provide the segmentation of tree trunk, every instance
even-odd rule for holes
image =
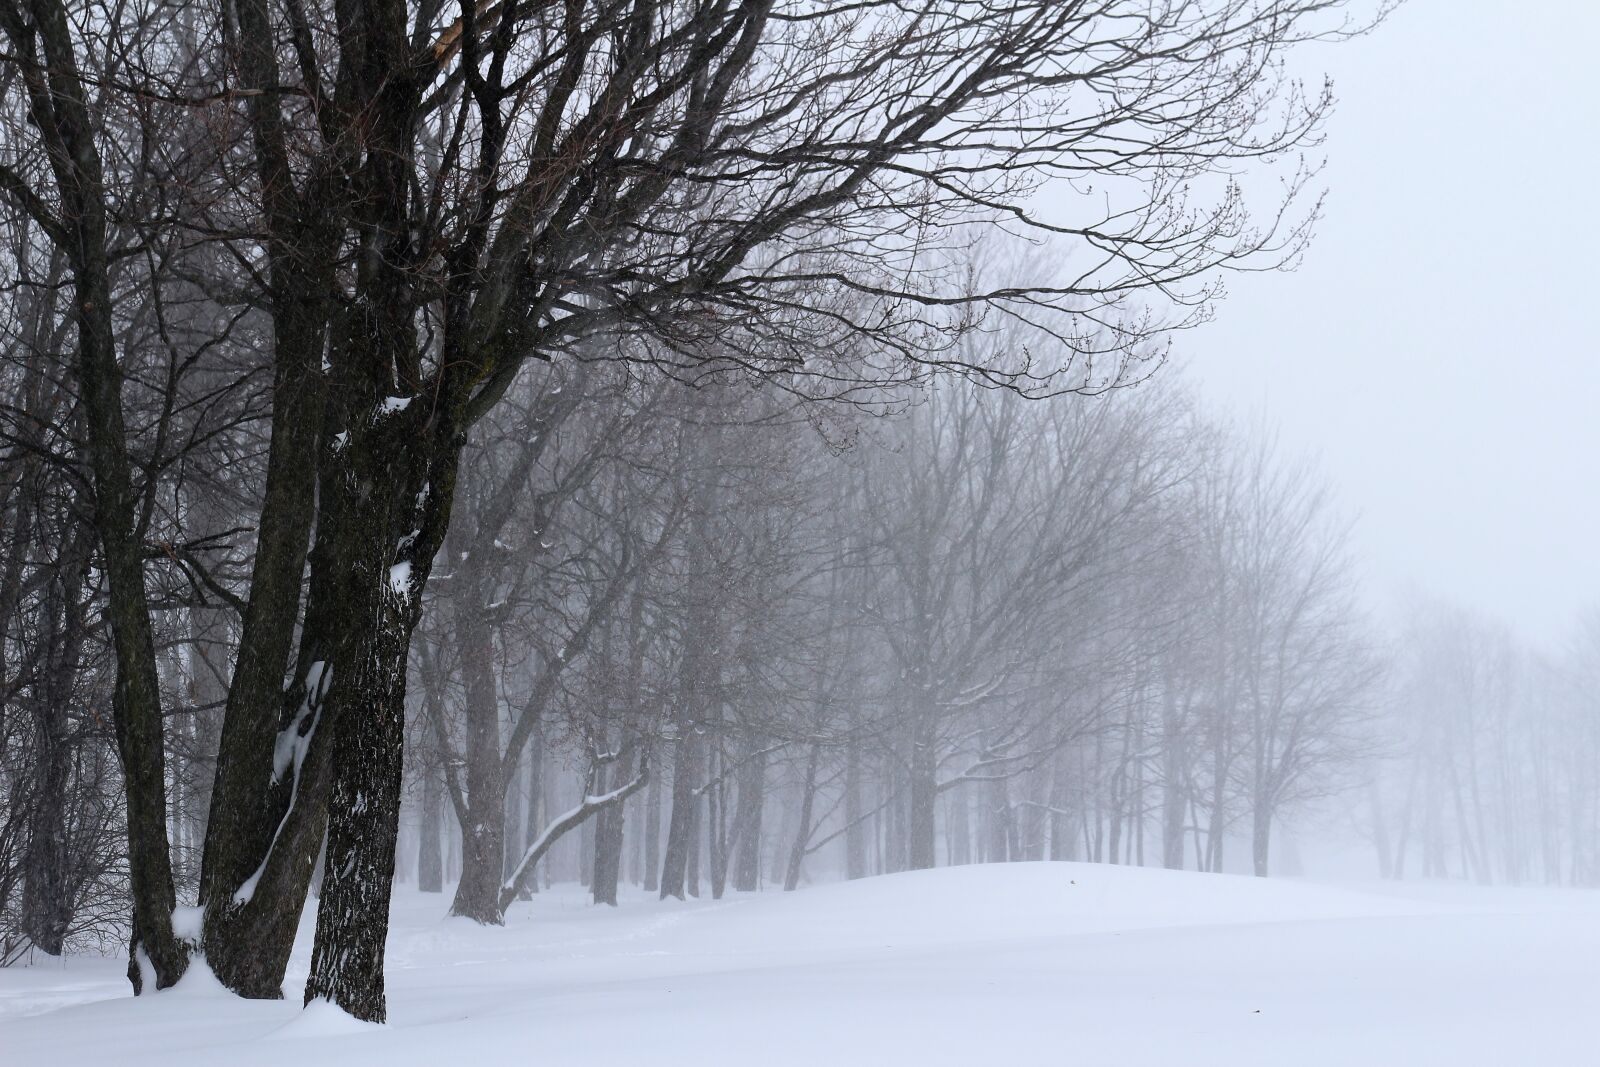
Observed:
[[[328,392],[323,372],[338,231],[328,183],[314,181],[300,193],[289,165],[278,94],[264,91],[247,102],[265,225],[273,352],[272,420],[268,464],[247,605],[221,729],[201,867],[200,904],[206,908],[203,942],[208,965],[224,986],[245,997],[277,998],[324,829],[332,729],[323,716],[336,662],[326,620],[337,617],[339,576],[320,522],[321,564],[314,563],[294,680],[287,694],[283,687],[292,656],[318,493]],[[279,84],[272,23],[266,0],[238,0],[239,66],[243,85],[262,89]]]
[[[1182,748],[1182,736],[1176,698],[1169,680],[1163,687],[1163,712],[1162,845],[1163,865],[1166,869],[1181,870],[1184,865],[1184,817],[1186,806],[1186,794]]]
[[[909,773],[909,797],[906,829],[908,840],[907,868],[913,870],[932,869],[936,862],[936,807],[938,787],[936,758],[931,737],[925,737],[920,725],[913,740]]]
[[[542,718],[531,731],[528,757],[528,792],[523,847],[525,851],[533,845],[541,831],[546,817],[547,806],[544,799],[544,784],[545,736]],[[529,876],[522,880],[518,898],[526,900],[539,890],[537,872],[530,872]]]
[[[867,825],[863,815],[860,741],[855,735],[858,725],[858,714],[852,709],[850,722],[851,736],[846,749],[845,794],[844,804],[847,827],[845,835],[845,850],[846,854],[845,873],[847,878],[853,880],[864,877],[867,872]]]
[[[1006,862],[1012,858],[1011,846],[1012,838],[1012,814],[1006,778],[999,777],[985,784],[986,816],[985,823],[986,835],[985,862]]]
[[[689,820],[685,850],[685,889],[688,895],[696,898],[700,896],[701,865],[703,856],[704,802],[698,788],[690,794],[689,807]],[[705,745],[703,739],[697,746],[700,761],[705,759]],[[702,769],[698,777],[702,780],[705,776]]]
[[[82,587],[88,547],[75,537],[46,586],[42,638],[45,659],[41,681],[34,699],[34,795],[26,851],[22,859],[23,879],[20,926],[33,945],[49,955],[61,956],[73,915],[74,898],[68,849],[68,789],[74,749],[68,735],[67,713],[85,634]]]
[[[351,703],[336,720],[335,757],[339,770],[330,793],[325,875],[305,1000],[328,999],[358,1019],[382,1023],[387,1018],[383,965],[394,866],[403,759],[406,666],[410,629],[401,611],[391,609],[370,648]]]
[[[417,880],[419,892],[440,893],[443,887],[443,868],[440,829],[442,814],[442,794],[439,769],[435,760],[430,758],[424,767],[418,855]]]
[[[128,836],[128,869],[132,906],[128,975],[136,993],[142,992],[147,971],[157,989],[173,985],[188,967],[189,947],[178,940],[171,925],[175,898],[166,819],[164,730],[153,631],[144,581],[144,550],[137,524],[137,501],[122,404],[123,376],[115,341],[103,171],[66,9],[59,1],[33,4],[31,25],[13,8],[3,24],[16,47],[31,53],[42,47],[41,76],[26,79],[31,119],[56,146],[48,155],[59,198],[60,231],[55,237],[72,267],[77,346],[75,368],[87,436],[87,453],[94,489],[93,525],[99,541],[108,593],[105,611],[116,659],[113,722],[123,770]]]
[[[658,892],[660,885],[660,873],[662,867],[660,827],[661,815],[661,793],[659,776],[655,776],[649,784],[642,832],[644,836],[643,879],[642,888],[647,892]]]
[[[507,786],[500,742],[499,704],[495,677],[493,632],[483,608],[486,598],[479,581],[468,580],[455,597],[455,618],[466,696],[466,740],[467,818],[462,824],[462,872],[450,912],[486,925],[501,925],[504,920],[498,902],[505,869],[505,803]],[[463,579],[481,574],[480,568],[468,566],[457,575]]]
[[[624,835],[624,821],[625,803],[620,801],[596,813],[595,822],[594,861],[591,888],[594,903],[616,906]],[[618,773],[613,779],[613,784],[620,785],[637,775],[626,773],[633,760],[632,751],[636,746],[630,741],[624,743],[616,762]]]
[[[698,805],[699,763],[700,739],[694,727],[686,723],[679,726],[679,735],[674,745],[674,771],[665,850],[662,861],[659,894],[662,899],[671,896],[685,900],[691,849],[698,843],[694,840],[695,810]]]
[[[748,754],[739,774],[737,806],[734,822],[733,886],[736,891],[749,892],[758,889],[760,878],[760,843],[765,793],[765,776],[767,757],[766,749],[756,749],[760,741],[752,740],[751,747],[756,750]]]
[[[787,892],[795,890],[798,886],[803,870],[803,864],[812,833],[812,819],[816,788],[817,773],[820,754],[820,745],[814,742],[810,747],[802,789],[802,795],[798,821],[789,856],[783,889]]]
[[[1269,856],[1271,821],[1271,807],[1266,802],[1258,800],[1254,807],[1252,823],[1252,858],[1254,875],[1258,877],[1267,877],[1269,872]]]

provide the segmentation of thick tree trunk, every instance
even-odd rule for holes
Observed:
[[[326,184],[297,191],[288,160],[278,94],[267,92],[248,98],[267,237],[268,294],[273,322],[273,408],[265,492],[257,529],[250,593],[221,729],[201,870],[200,902],[205,908],[204,948],[208,964],[224,986],[246,997],[279,998],[283,974],[322,838],[331,730],[318,736],[336,660],[325,621],[336,616],[339,576],[325,544],[320,565],[314,564],[294,683],[283,690],[294,646],[313,520],[317,515],[319,460],[327,394],[323,368],[338,230]],[[239,28],[239,65],[244,86],[266,88],[278,83],[272,24],[265,0],[239,0],[235,7]]]
[[[389,906],[393,880],[403,756],[406,667],[410,628],[402,610],[391,609],[368,649],[348,705],[337,718],[333,753],[338,768],[329,797],[326,872],[318,912],[311,968],[304,1000],[328,999],[356,1018],[380,1023],[387,1017],[383,968]]]
[[[360,703],[359,678],[377,616],[378,589],[386,587],[391,554],[382,510],[358,505],[352,478],[331,463],[322,476],[322,516],[311,558],[311,579],[294,684],[284,698],[281,725],[259,787],[266,790],[256,803],[274,825],[264,842],[255,840],[259,824],[229,811],[221,799],[227,795],[250,796],[252,791],[234,781],[246,760],[228,760],[228,726],[224,725],[224,753],[213,801],[202,886],[205,914],[204,947],[208,965],[227,988],[245,997],[274,999],[282,997],[282,982],[309,887],[327,829],[328,793],[335,771],[334,749],[341,709]]]

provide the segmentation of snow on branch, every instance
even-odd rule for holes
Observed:
[[[503,882],[500,893],[500,906],[502,911],[515,900],[526,878],[531,874],[540,858],[563,836],[593,815],[607,808],[620,804],[647,784],[649,779],[648,760],[642,760],[639,772],[630,782],[605,794],[586,796],[579,805],[553,820],[527,848],[511,875]]]

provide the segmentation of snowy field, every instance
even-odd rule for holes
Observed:
[[[1583,1064],[1599,1062],[1594,1010],[1600,987],[1600,892],[1422,886],[1357,888],[1077,864],[1015,864],[953,868],[685,905],[632,897],[616,910],[590,907],[574,886],[515,907],[503,931],[439,917],[448,900],[400,891],[389,946],[390,1026],[365,1026],[328,1009],[303,1013],[297,1005],[311,937],[305,923],[285,1002],[244,1002],[223,994],[199,974],[154,999],[131,999],[116,960],[77,959],[0,972],[0,1064],[17,1065],[267,1064],[292,1067],[422,1064],[663,1065],[1044,1064]]]

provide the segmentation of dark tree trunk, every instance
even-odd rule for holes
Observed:
[[[157,989],[175,984],[187,967],[190,947],[179,942],[171,927],[175,896],[167,831],[164,732],[152,626],[144,582],[144,551],[137,524],[137,502],[122,405],[123,377],[114,337],[103,174],[66,9],[56,0],[42,0],[26,22],[15,7],[0,15],[0,22],[16,50],[29,58],[23,65],[32,118],[53,150],[48,153],[60,201],[60,227],[55,236],[72,266],[77,333],[76,374],[83,407],[94,490],[94,527],[100,545],[108,592],[105,612],[117,661],[112,717],[123,770],[128,832],[128,870],[132,902],[129,977],[136,993],[142,991],[147,968]]]
[[[233,774],[220,765],[201,890],[210,879],[213,893],[230,885],[239,865],[254,858],[254,864],[224,896],[204,898],[206,961],[226,987],[245,997],[273,999],[282,997],[282,981],[327,826],[329,788],[335,773],[335,748],[342,710],[363,703],[361,691],[382,589],[386,591],[392,554],[388,514],[358,501],[353,482],[373,483],[370,471],[361,479],[328,465],[322,476],[322,516],[311,558],[311,577],[295,682],[284,700],[282,723],[264,779],[263,809],[275,816],[274,828],[257,853],[253,835],[256,824],[225,813],[220,798],[232,791]],[[224,759],[226,763],[228,726],[224,724]]]
[[[382,1023],[387,1018],[383,965],[394,865],[403,759],[405,676],[410,627],[401,610],[391,609],[369,648],[348,705],[337,718],[333,753],[339,769],[329,794],[326,870],[305,1000],[328,999],[358,1019]]]
[[[338,578],[325,545],[321,565],[314,564],[294,683],[283,691],[294,643],[318,487],[319,455],[327,395],[321,367],[326,341],[338,209],[326,184],[314,183],[301,194],[291,172],[277,93],[250,96],[249,109],[267,238],[268,292],[273,324],[273,408],[266,483],[240,644],[223,717],[201,869],[200,902],[205,908],[204,947],[208,964],[224,986],[245,997],[279,998],[282,979],[322,838],[332,730],[323,718],[335,660],[325,621],[336,616]],[[273,28],[266,0],[238,0],[239,70],[243,85],[264,89],[278,84]],[[292,767],[278,757],[293,750]]]
[[[67,712],[85,631],[82,598],[82,580],[87,546],[75,542],[64,553],[56,572],[47,583],[43,613],[45,632],[42,636],[45,663],[34,703],[34,795],[26,851],[22,859],[23,877],[20,926],[33,945],[49,955],[60,956],[72,921],[75,899],[70,866],[67,810],[69,781],[74,752],[68,733]]]

